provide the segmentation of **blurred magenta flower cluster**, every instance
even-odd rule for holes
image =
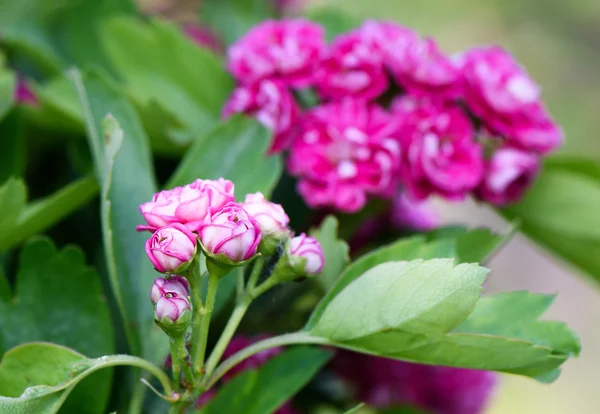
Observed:
[[[418,205],[433,195],[449,200],[463,200],[468,194],[490,204],[502,205],[519,200],[538,174],[541,158],[555,150],[562,143],[562,132],[543,106],[539,87],[509,53],[497,46],[476,48],[450,56],[444,53],[434,40],[394,23],[369,21],[351,32],[340,35],[328,45],[321,25],[301,19],[266,21],[256,26],[229,48],[226,65],[239,84],[224,108],[224,116],[239,112],[252,115],[273,131],[272,153],[287,151],[287,171],[298,178],[298,191],[311,208],[332,208],[344,212],[358,212],[372,197],[392,199],[403,193],[402,206]]]

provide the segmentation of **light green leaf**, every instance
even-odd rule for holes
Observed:
[[[102,30],[102,43],[113,66],[126,83],[134,98],[142,107],[148,107],[153,101],[178,120],[178,125],[169,125],[173,145],[181,145],[187,143],[200,131],[206,131],[206,124],[211,125],[220,117],[221,109],[234,86],[233,80],[218,57],[210,51],[199,47],[186,37],[179,28],[172,23],[155,20],[147,23],[137,19],[122,17],[107,19]],[[187,137],[182,142],[182,129]]]
[[[271,142],[270,132],[255,120],[240,116],[234,116],[218,125],[204,137],[200,138],[188,151],[168,183],[167,188],[187,184],[199,178],[206,179],[215,179],[223,177],[234,182],[237,198],[243,200],[246,194],[259,191],[268,197],[280,178],[283,168],[280,156],[267,156],[266,152]]]
[[[205,0],[201,3],[199,15],[201,22],[212,29],[226,45],[230,45],[249,31],[254,26],[265,20],[274,17],[274,8],[270,2],[262,0]]]
[[[523,233],[590,276],[597,282],[600,282],[600,216],[597,212],[597,208],[600,203],[600,167],[594,162],[584,159],[564,159],[558,158],[548,162],[533,188],[529,190],[520,203],[499,210],[501,214],[512,220],[518,220]]]
[[[361,22],[358,18],[344,13],[339,8],[327,6],[310,9],[307,11],[306,17],[312,21],[321,24],[324,28],[326,33],[327,41],[331,42],[335,37],[341,34],[352,30],[359,27]]]
[[[262,414],[275,412],[282,405],[296,394],[325,364],[331,358],[332,353],[326,350],[312,347],[297,347],[285,351],[268,362],[257,370],[247,370],[237,376],[220,389],[214,399],[198,412],[205,414],[240,413],[249,414]]]
[[[454,267],[452,259],[433,259],[428,261],[418,260],[407,262],[387,262],[374,267],[348,285],[329,303],[315,327],[311,331],[314,335],[324,337],[337,342],[353,340],[384,332],[390,333],[396,331],[413,333],[417,335],[439,335],[452,329],[465,319],[474,307],[481,291],[481,285],[488,271],[474,264],[461,264]]]
[[[338,220],[333,216],[328,216],[321,224],[319,228],[312,229],[309,234],[316,238],[322,246],[325,259],[325,265],[323,271],[315,279],[325,290],[332,286],[336,279],[344,269],[350,260],[349,255],[349,246],[345,241],[338,238]]]
[[[3,396],[0,396],[0,414],[53,414],[57,412],[67,397],[79,382],[91,374],[104,368],[115,366],[133,366],[146,369],[155,374],[169,395],[171,390],[169,379],[160,368],[156,367],[141,359],[127,355],[119,355],[105,356],[94,359],[90,359],[68,348],[50,343],[37,342],[20,345],[7,352],[0,363],[0,389]],[[85,406],[81,405],[79,410]]]
[[[8,111],[9,111],[13,104],[13,100],[14,92],[16,85],[16,77],[15,73],[6,69],[2,68],[2,63],[0,58],[0,121]]]
[[[152,307],[148,304],[147,296],[156,274],[145,254],[144,243],[149,235],[135,232],[135,225],[143,220],[137,209],[140,203],[150,200],[156,189],[150,153],[146,137],[135,112],[119,90],[108,83],[99,73],[90,72],[82,79],[78,72],[72,71],[71,76],[77,89],[84,112],[89,143],[94,160],[97,177],[102,186],[101,213],[105,253],[110,283],[122,316],[128,341],[133,353],[155,362],[162,360],[167,351],[167,342],[161,331],[154,326]]]
[[[431,235],[429,242],[423,235],[403,239],[384,247],[375,250],[359,258],[348,266],[335,282],[313,312],[306,328],[312,329],[332,299],[348,285],[372,267],[385,262],[403,260],[445,258],[455,258],[459,262],[465,262],[465,259],[475,262],[483,261],[509,237],[495,234],[485,229],[466,230],[465,228],[456,228],[451,232],[445,232],[438,235]]]
[[[26,203],[26,188],[23,182],[19,179],[11,178],[4,183],[0,188],[0,211],[3,211],[0,215],[0,234],[5,234],[10,233]]]
[[[64,345],[91,356],[99,356],[114,353],[114,333],[106,300],[103,296],[99,278],[95,271],[85,264],[82,252],[72,246],[59,251],[49,239],[38,239],[25,246],[20,257],[14,297],[10,295],[0,302],[0,313],[2,321],[0,328],[0,354],[12,347],[25,342],[42,340]],[[105,371],[87,379],[69,400],[71,408],[77,408],[79,413],[103,413],[111,390],[111,372]]]
[[[20,243],[27,238],[48,228],[90,201],[98,192],[96,181],[93,177],[84,177],[66,186],[50,196],[24,205],[25,186],[21,180],[10,180],[6,185],[11,188],[15,199],[5,201],[12,204],[9,215],[12,222],[8,224],[3,220],[0,226],[0,250],[5,250]],[[18,207],[18,213],[15,218],[13,213]],[[0,190],[2,192],[3,186]]]

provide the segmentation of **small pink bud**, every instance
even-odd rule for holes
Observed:
[[[166,295],[160,298],[156,304],[155,317],[158,320],[163,320],[166,316],[173,322],[178,321],[184,312],[190,310],[191,308],[189,301],[185,298],[175,295],[171,293],[167,293]]]
[[[286,214],[281,205],[273,203],[267,200],[261,192],[253,194],[247,194],[244,203],[241,205],[245,211],[253,217],[258,223],[262,232],[263,238],[266,236],[278,236],[289,233],[288,226],[289,222],[289,218]]]
[[[204,249],[209,254],[215,255],[224,254],[231,262],[239,262],[249,259],[256,254],[258,245],[261,239],[261,230],[256,220],[251,216],[239,205],[235,203],[229,203],[219,211],[213,214],[206,224],[201,225],[197,230]]]
[[[310,276],[318,274],[323,270],[325,260],[322,248],[319,242],[313,237],[307,236],[303,232],[302,234],[291,239],[289,248],[290,250],[290,255],[306,259],[305,269],[306,275]]]
[[[186,279],[180,276],[174,275],[169,278],[157,278],[154,283],[151,290],[151,302],[155,304],[164,296],[168,293],[185,298],[189,295],[189,285]]]
[[[176,273],[183,270],[182,265],[188,264],[194,259],[196,252],[196,236],[183,225],[179,223],[174,223],[156,231],[146,242],[146,252],[157,271],[164,273]]]

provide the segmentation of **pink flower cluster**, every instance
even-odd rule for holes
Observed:
[[[494,372],[447,367],[423,365],[393,360],[345,351],[337,353],[331,365],[332,369],[353,389],[356,399],[378,408],[387,408],[399,405],[409,405],[438,414],[477,414],[483,412],[495,388],[497,377]]]
[[[271,238],[279,243],[293,235],[288,227],[289,218],[281,206],[269,201],[260,193],[247,194],[244,203],[235,203],[234,184],[230,181],[221,178],[217,180],[205,180],[199,179],[190,184],[156,193],[150,201],[140,205],[139,209],[147,224],[136,227],[138,231],[150,230],[153,234],[146,242],[146,253],[157,271],[164,273],[182,273],[196,257],[198,240],[206,253],[214,256],[223,255],[229,262],[242,262],[251,258],[257,253],[261,240]],[[306,274],[317,274],[322,270],[324,263],[323,251],[316,239],[302,235],[290,239],[292,247],[290,255],[306,258]]]
[[[228,68],[239,84],[224,109],[225,116],[237,112],[252,115],[273,131],[272,153],[288,151],[287,170],[299,179],[298,190],[308,205],[314,208],[332,207],[345,212],[355,212],[361,209],[370,197],[391,198],[403,190],[414,202],[435,195],[451,200],[461,200],[469,194],[497,206],[517,201],[534,180],[539,170],[541,158],[556,149],[562,143],[562,132],[543,106],[539,87],[509,53],[498,47],[473,48],[454,57],[447,56],[434,41],[395,23],[370,21],[326,44],[323,27],[301,19],[261,22],[228,50]],[[309,94],[317,104],[311,107],[304,98]]]

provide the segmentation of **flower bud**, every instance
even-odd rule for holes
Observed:
[[[320,244],[314,237],[306,236],[303,232],[301,235],[293,238],[288,241],[284,249],[284,253],[276,265],[273,274],[279,281],[288,281],[304,277],[317,275],[323,270],[324,264],[324,255]]]
[[[264,196],[260,192],[253,194],[247,194],[244,202],[242,206],[246,212],[252,216],[258,223],[262,232],[261,241],[258,250],[267,255],[273,255],[277,248],[285,239],[289,237],[290,232],[288,228],[289,218],[286,214],[281,205],[270,202]]]
[[[196,251],[196,236],[183,225],[179,223],[174,223],[156,231],[146,243],[146,253],[153,264],[156,270],[162,273],[180,273],[186,270],[195,257]]]
[[[180,337],[184,335],[192,319],[191,305],[187,298],[169,292],[160,298],[155,305],[155,321],[170,337]]]
[[[150,296],[152,304],[155,304],[164,296],[168,293],[174,294],[176,296],[186,297],[189,296],[189,285],[187,280],[180,276],[174,275],[169,278],[157,278],[152,287]]]
[[[261,239],[261,230],[257,221],[253,218],[239,205],[235,203],[230,203],[212,215],[206,224],[199,226],[197,231],[204,250],[209,257],[225,264],[234,265],[252,258],[256,254],[258,245]]]

